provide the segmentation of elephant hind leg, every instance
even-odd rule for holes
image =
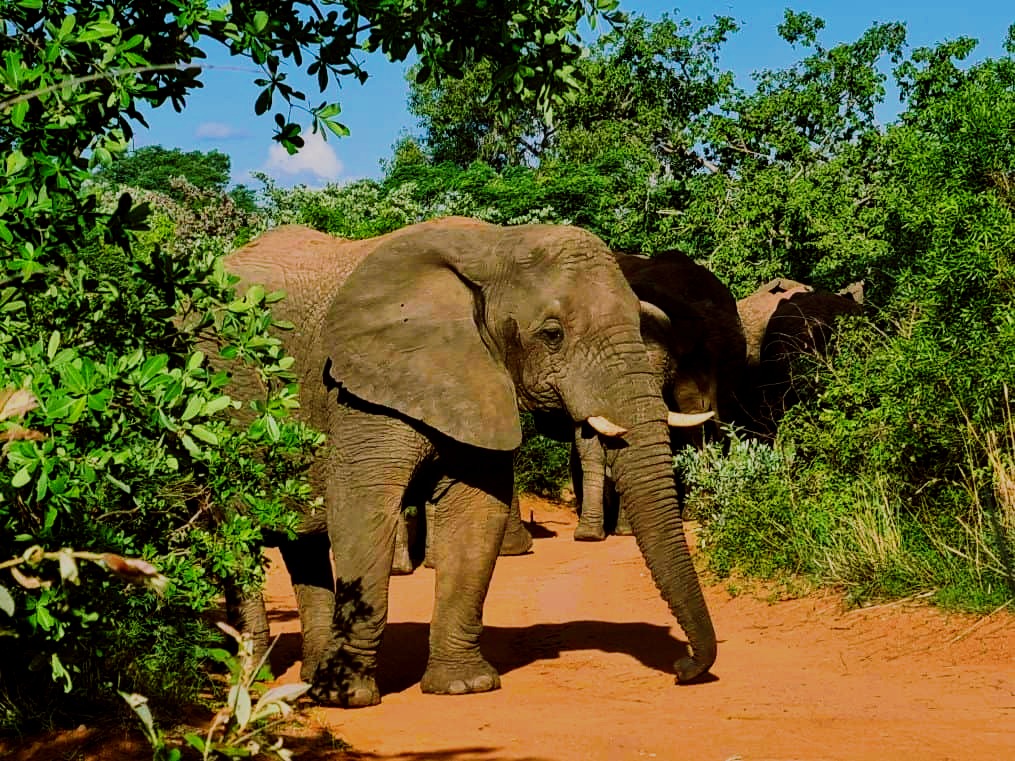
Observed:
[[[604,505],[605,471],[605,454],[601,443],[594,433],[584,431],[582,426],[577,426],[571,452],[570,464],[573,484],[580,511],[579,521],[574,532],[574,540],[579,541],[602,541],[606,538]]]
[[[511,504],[511,483],[510,456],[506,454],[502,468],[488,467],[482,483],[469,484],[449,479],[439,491],[437,510],[442,519],[441,530],[432,549],[437,570],[434,613],[430,629],[430,655],[421,684],[424,693],[457,694],[482,692],[500,688],[500,678],[494,667],[485,660],[478,647],[482,628],[482,608],[502,542]]]
[[[260,662],[268,652],[270,636],[266,607],[263,597],[260,591],[243,594],[231,586],[226,588],[226,619],[229,624],[240,631],[244,637],[249,637],[252,642],[252,651],[255,662]]]
[[[519,498],[517,491],[513,491],[512,500],[504,536],[500,549],[499,554],[505,556],[524,555],[531,550],[533,543],[532,537],[521,516]]]
[[[279,549],[293,585],[298,607],[303,639],[303,659],[300,674],[302,681],[311,681],[318,664],[331,639],[331,622],[333,615],[335,594],[329,542],[326,533],[300,535],[294,540],[279,541]]]

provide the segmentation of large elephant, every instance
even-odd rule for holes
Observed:
[[[754,434],[769,437],[774,436],[778,424],[788,408],[799,400],[798,384],[794,383],[794,361],[804,355],[821,355],[827,352],[836,319],[842,316],[862,314],[863,308],[863,282],[855,283],[836,293],[819,290],[799,282],[785,279],[775,279],[763,285],[750,295],[737,302],[747,341],[747,368],[738,396],[740,411],[737,422]]]
[[[700,446],[717,431],[717,423],[731,419],[735,392],[744,366],[745,341],[733,293],[712,272],[681,252],[669,251],[651,257],[622,253],[615,254],[618,264],[641,304],[640,330],[648,355],[652,387],[671,412],[671,445],[675,448],[688,445]],[[575,540],[601,541],[615,519],[615,533],[630,533],[625,511],[619,509],[615,518],[607,516],[613,494],[612,479],[608,476],[604,448],[587,424],[575,427],[572,454],[572,478],[582,514],[574,534]]]
[[[512,451],[521,443],[519,409],[561,411],[606,433],[612,442],[607,458],[651,575],[689,639],[692,652],[675,662],[677,680],[686,683],[708,670],[716,657],[716,637],[684,537],[671,465],[666,406],[652,385],[640,332],[638,303],[607,247],[592,234],[571,226],[531,225],[504,228],[470,219],[450,218],[415,225],[371,240],[342,242],[318,235],[292,246],[293,229],[273,231],[227,257],[226,268],[241,277],[240,287],[258,284],[288,292],[276,315],[297,325],[284,337],[301,383],[301,414],[328,437],[325,452],[312,466],[311,483],[324,498],[324,510],[304,516],[297,540],[283,544],[282,554],[294,583],[304,638],[302,677],[313,682],[312,696],[321,702],[352,707],[376,704],[380,699],[375,679],[376,655],[387,617],[388,586],[400,510],[408,488],[422,489],[438,509],[440,529],[435,535],[436,592],[423,692],[459,694],[497,689],[500,677],[479,651],[483,603],[504,534],[513,491]]]

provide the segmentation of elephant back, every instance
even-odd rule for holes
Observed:
[[[823,291],[803,291],[779,302],[767,325],[761,350],[761,362],[779,360],[788,355],[803,353],[824,353],[830,341],[835,320],[841,316],[860,315],[864,308],[851,297]]]
[[[341,239],[302,225],[284,225],[267,231],[249,243],[226,256],[223,262],[226,270],[240,278],[236,286],[237,294],[242,295],[250,286],[261,285],[267,292],[284,291],[287,297],[272,306],[275,320],[291,322],[294,328],[276,331],[286,349],[296,360],[294,368],[301,385],[301,410],[308,414],[322,406],[314,397],[327,394],[321,382],[322,368],[313,366],[314,346],[319,341],[323,317],[334,294],[362,261],[377,246],[377,239],[354,241]],[[263,393],[263,389],[251,389],[256,393]]]

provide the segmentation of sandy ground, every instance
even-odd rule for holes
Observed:
[[[770,603],[750,595],[731,597],[721,585],[706,589],[720,644],[714,682],[676,687],[670,666],[682,646],[682,635],[654,587],[632,537],[613,537],[600,544],[573,542],[574,516],[568,508],[523,498],[523,516],[533,512],[541,531],[530,556],[500,558],[485,608],[484,654],[503,674],[500,692],[458,697],[423,695],[417,685],[425,667],[427,630],[433,598],[433,573],[426,569],[392,579],[390,613],[381,666],[382,705],[364,710],[311,709],[311,721],[328,727],[359,751],[352,758],[428,761],[584,761],[658,758],[730,761],[864,759],[1015,759],[1015,617],[1003,611],[987,618],[946,615],[924,606],[903,604],[848,611],[834,594]],[[270,605],[279,631],[298,632],[290,591],[273,577]],[[298,657],[296,635],[280,642],[282,660]],[[282,679],[297,679],[295,660]]]
[[[305,723],[305,736],[289,745],[314,748],[297,758],[430,761],[621,761],[652,758],[726,761],[1015,759],[1015,616],[1006,610],[987,617],[955,616],[910,602],[848,611],[836,594],[824,594],[793,600],[767,601],[755,595],[731,596],[721,584],[705,589],[721,644],[713,681],[689,686],[674,686],[671,665],[682,648],[682,634],[656,592],[632,537],[614,537],[595,545],[571,540],[575,519],[569,508],[523,497],[523,515],[534,514],[538,537],[531,555],[500,558],[485,608],[484,654],[502,673],[503,689],[492,693],[457,697],[424,695],[418,689],[427,654],[427,629],[433,598],[433,572],[421,567],[411,576],[392,578],[389,622],[381,658],[382,705],[360,710],[310,708]],[[293,596],[283,569],[275,563],[270,574],[268,594],[273,633],[282,634],[272,655],[281,682],[298,679],[299,636]],[[78,739],[13,755],[20,760],[152,758],[126,745],[94,753],[79,750],[95,744],[82,729]],[[339,736],[356,750],[344,753],[309,737]]]

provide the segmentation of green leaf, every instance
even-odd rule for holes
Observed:
[[[29,164],[28,160],[19,148],[8,154],[5,162],[6,174],[9,176],[17,174]]]
[[[322,119],[328,119],[338,115],[341,111],[341,106],[337,103],[329,103],[318,111],[317,112],[317,116]]]
[[[51,667],[52,677],[54,681],[64,680],[64,692],[69,693],[73,686],[70,673],[66,670],[57,654],[53,653],[51,656]]]
[[[96,21],[86,27],[83,31],[77,38],[78,42],[88,42],[116,35],[120,30],[116,25],[106,21]]]
[[[55,330],[51,334],[48,342],[47,351],[47,357],[52,361],[55,356],[60,344],[60,332]]]
[[[348,137],[351,133],[349,128],[345,125],[336,121],[324,119],[322,119],[323,124],[334,134],[339,137]]]
[[[21,100],[11,105],[11,122],[15,127],[20,128],[23,126],[25,117],[28,113],[29,109],[29,104],[28,100]]]
[[[180,434],[180,440],[186,450],[193,456],[197,458],[201,458],[202,454],[199,446],[194,441],[192,437],[186,433]]]
[[[7,614],[9,617],[13,617],[15,612],[15,602],[8,589],[4,586],[0,584],[0,610]]]
[[[10,483],[15,488],[20,488],[28,484],[31,479],[31,471],[27,465],[19,469],[12,478]]]
[[[145,386],[158,375],[159,375],[168,364],[169,358],[167,354],[160,354],[148,358],[142,365],[139,374],[139,385]]]
[[[252,703],[249,691],[241,684],[236,684],[231,688],[228,701],[228,705],[232,708],[240,729],[244,729],[250,721],[252,710]]]
[[[266,294],[265,299],[265,303],[271,304],[285,299],[286,295],[286,291],[282,290],[277,290]]]
[[[184,738],[189,745],[202,753],[205,751],[205,739],[196,733],[185,733]]]
[[[115,486],[127,494],[131,494],[131,489],[129,485],[118,479],[113,476],[107,472],[105,472],[104,475],[107,480]]]
[[[266,430],[270,441],[277,442],[280,437],[280,431],[277,419],[272,415],[266,415],[265,420]]]
[[[244,299],[247,304],[251,306],[255,306],[261,303],[265,296],[266,292],[263,286],[256,284],[248,288]]]
[[[253,21],[253,28],[256,33],[260,33],[266,28],[269,18],[268,14],[264,11],[259,10],[255,13]]]
[[[203,416],[211,416],[229,407],[232,402],[232,398],[226,395],[222,395],[206,402],[201,411]]]
[[[201,396],[193,395],[188,400],[184,411],[181,416],[181,420],[187,421],[191,419],[201,412],[205,404],[205,400]]]
[[[191,433],[199,439],[209,444],[216,446],[219,444],[219,440],[216,434],[206,427],[199,424],[191,427]]]

